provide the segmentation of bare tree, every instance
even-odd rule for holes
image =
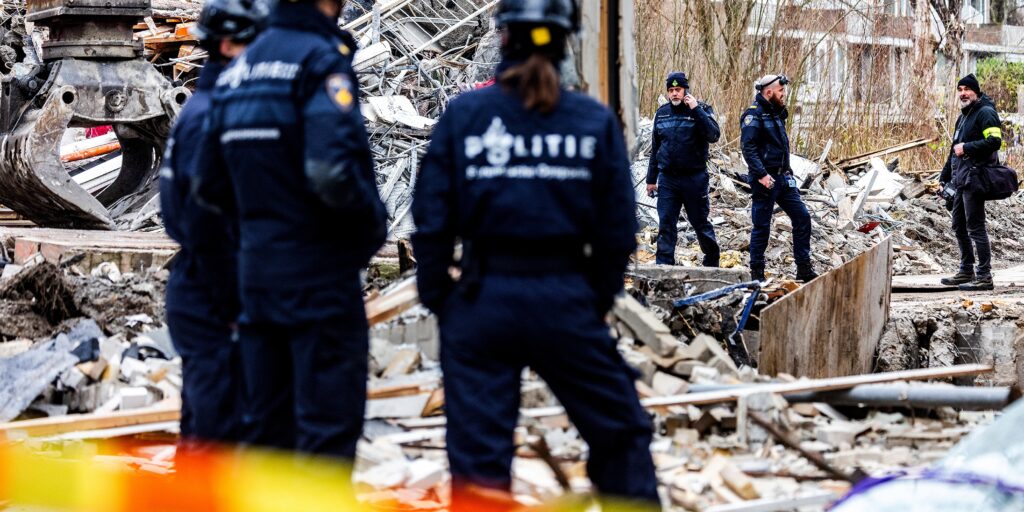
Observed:
[[[932,95],[935,79],[936,52],[938,44],[933,36],[931,10],[929,3],[919,0],[912,0],[915,16],[913,31],[914,44],[912,58],[912,77],[910,91],[910,99],[912,107],[912,111],[923,117],[922,127],[930,132],[935,130],[934,124],[931,120],[935,107],[934,99]]]
[[[963,6],[963,0],[929,0],[932,7],[938,16],[943,35],[939,48],[950,63],[954,83],[961,76],[964,56],[963,44],[965,37],[965,25],[961,17],[961,13]]]

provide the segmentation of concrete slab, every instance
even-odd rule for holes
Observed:
[[[8,247],[14,246],[14,264],[20,264],[38,253],[48,262],[59,264],[81,254],[84,258],[76,264],[87,272],[105,261],[115,263],[122,272],[136,272],[147,269],[160,267],[167,263],[179,249],[178,244],[162,233],[76,230],[39,228],[18,228],[0,227],[0,242]]]

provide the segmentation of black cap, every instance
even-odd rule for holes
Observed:
[[[558,27],[568,32],[576,32],[579,28],[579,16],[575,0],[502,0],[496,12],[495,17],[499,26],[507,26],[515,24],[542,25]]]
[[[666,82],[666,90],[675,87],[681,87],[685,89],[689,89],[688,79],[685,73],[681,72],[673,72],[668,75]]]
[[[980,96],[982,93],[980,88],[980,84],[976,77],[972,74],[968,74],[959,80],[957,84],[957,87],[964,86],[976,92]]]
[[[192,28],[193,33],[202,44],[220,40],[228,39],[241,43],[251,42],[267,24],[271,6],[269,0],[207,0],[202,9],[198,21]]]

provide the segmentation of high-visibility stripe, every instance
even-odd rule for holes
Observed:
[[[983,130],[983,137],[986,138],[990,137],[994,137],[1002,139],[1001,128],[997,127],[991,127]]]

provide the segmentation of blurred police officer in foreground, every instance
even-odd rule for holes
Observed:
[[[649,169],[646,180],[648,195],[658,194],[657,209],[659,216],[659,231],[656,264],[674,265],[677,239],[677,229],[680,212],[685,206],[687,218],[693,227],[703,254],[703,265],[707,267],[719,267],[720,250],[713,227],[708,218],[710,212],[708,162],[709,144],[719,141],[720,129],[711,106],[699,101],[689,93],[689,81],[684,73],[674,71],[666,78],[666,88],[669,102],[659,108],[654,121],[653,140]]]
[[[769,241],[773,214],[776,204],[789,216],[792,224],[793,248],[797,268],[796,279],[807,283],[816,278],[811,257],[811,218],[800,194],[790,166],[790,145],[785,123],[788,116],[785,101],[789,79],[784,75],[767,75],[755,82],[756,94],[752,105],[745,110],[740,119],[742,152],[747,165],[753,194],[751,239],[749,251],[752,277],[757,280],[765,280],[765,253]]]
[[[418,231],[412,238],[418,261],[418,285],[422,302],[439,316],[442,340],[441,362],[445,377],[448,455],[454,482],[452,510],[482,510],[473,497],[511,489],[510,469],[516,449],[513,433],[519,416],[521,373],[528,366],[547,382],[590,447],[588,476],[600,493],[657,507],[656,481],[650,452],[651,422],[638,400],[632,371],[625,365],[603,319],[623,285],[623,274],[635,243],[635,206],[629,165],[620,128],[612,112],[592,99],[560,88],[557,64],[564,58],[567,34],[578,29],[576,7],[571,0],[503,0],[496,17],[503,30],[503,60],[497,71],[497,84],[455,98],[438,123],[417,184],[413,210]],[[457,240],[462,242],[461,261],[453,258]]]
[[[194,30],[195,35],[210,57],[200,74],[195,93],[181,111],[169,139],[160,182],[161,210],[166,231],[182,248],[175,258],[168,282],[166,304],[168,326],[176,349],[182,357],[183,373],[181,436],[183,440],[233,442],[239,439],[243,391],[241,363],[237,343],[233,342],[235,322],[240,309],[237,288],[237,231],[232,219],[213,214],[197,205],[191,191],[191,183],[204,156],[201,151],[203,127],[210,107],[210,96],[216,80],[229,61],[240,54],[264,27],[270,9],[263,3],[252,0],[209,0],[204,6]]]
[[[210,162],[204,167],[197,185],[203,202],[238,219],[240,234],[239,272],[242,309],[238,327],[248,390],[247,441],[261,445],[352,458],[363,424],[366,395],[368,332],[359,274],[384,241],[386,214],[376,188],[367,135],[359,108],[357,80],[350,64],[356,48],[351,36],[337,27],[342,3],[336,0],[279,1],[267,30],[218,78],[207,139]]]

